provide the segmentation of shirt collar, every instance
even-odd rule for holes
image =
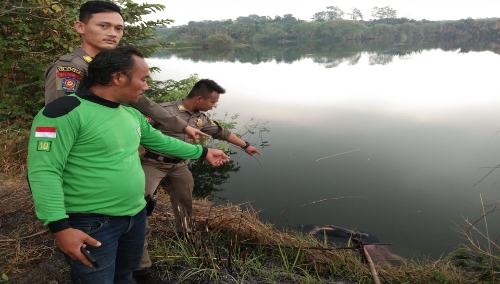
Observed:
[[[190,114],[191,115],[186,106],[183,103],[183,99],[180,99],[176,101],[176,108],[177,108],[179,112],[186,112]],[[198,110],[196,110],[192,115],[198,115],[198,117],[201,112]]]
[[[76,95],[81,98],[92,102],[98,104],[111,108],[118,108],[119,105],[120,107],[120,103],[110,101],[102,98],[96,95],[89,90],[87,89],[81,89],[76,92]]]

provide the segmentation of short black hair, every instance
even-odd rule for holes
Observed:
[[[88,21],[92,16],[94,14],[106,12],[115,12],[119,14],[123,17],[121,13],[120,7],[115,4],[110,2],[100,1],[89,1],[81,5],[79,15],[79,21],[82,22],[87,23]]]
[[[114,49],[104,50],[98,53],[90,63],[86,72],[82,80],[80,88],[83,89],[87,89],[93,86],[107,86],[111,82],[113,73],[120,72],[129,77],[129,72],[134,66],[135,62],[133,55],[144,58],[144,56],[142,52],[136,48],[131,46],[124,46],[122,47],[118,47]]]
[[[225,94],[226,90],[220,86],[214,81],[209,79],[202,79],[195,83],[195,84],[187,96],[187,98],[193,98],[197,96],[200,96],[205,99],[209,98],[212,93],[214,91],[220,94]]]

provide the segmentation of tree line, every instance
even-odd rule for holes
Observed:
[[[403,17],[398,18],[396,10],[389,7],[373,7],[371,14],[373,20],[363,20],[363,15],[359,9],[353,8],[347,13],[335,6],[328,6],[326,10],[313,14],[311,21],[299,20],[291,14],[278,15],[273,18],[254,14],[238,17],[234,20],[230,19],[222,20],[191,21],[186,25],[168,28],[164,26],[155,30],[161,41],[169,42],[210,45],[206,40],[217,37],[229,44],[236,43],[279,43],[307,41],[323,41],[334,42],[359,41],[388,41],[396,43],[407,43],[442,40],[500,41],[500,19],[475,19],[468,18],[455,21],[440,21],[416,20]]]

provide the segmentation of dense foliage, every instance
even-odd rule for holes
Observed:
[[[79,7],[85,0],[6,0],[0,7],[0,61],[4,64],[0,64],[0,124],[18,127],[26,127],[35,113],[43,106],[44,72],[47,67],[60,56],[71,51],[80,41],[80,37],[73,28],[73,23],[78,17]],[[157,37],[153,32],[155,26],[169,24],[172,20],[166,19],[151,21],[143,21],[142,16],[165,9],[163,5],[155,4],[138,4],[130,0],[117,0],[113,1],[120,6],[126,23],[126,27],[121,45],[132,45],[140,48],[146,55],[150,55],[158,49],[166,47],[165,43],[143,44],[144,40]]]
[[[28,132],[33,116],[43,107],[44,99],[44,72],[47,67],[60,56],[69,52],[80,43],[80,37],[73,28],[74,21],[78,19],[79,7],[86,0],[5,0],[0,5],[0,63],[0,120],[0,147],[5,150],[0,153],[3,172],[15,172],[24,170],[28,137]],[[170,24],[171,20],[165,19],[150,21],[143,21],[143,16],[165,9],[164,5],[154,4],[138,4],[130,0],[118,0],[113,1],[121,7],[126,25],[121,45],[133,45],[142,50],[147,57],[157,50],[165,47],[168,43],[149,43],[147,39],[155,39],[154,26]],[[152,82],[152,93],[165,95],[170,89],[157,89],[165,87],[157,82]]]
[[[211,35],[204,41],[204,45],[206,48],[215,49],[225,49],[232,48],[234,45],[234,41],[232,38],[227,35],[223,34],[213,34],[215,35]]]
[[[359,11],[354,9],[348,13],[350,19],[344,19],[344,14],[335,7],[329,7],[328,11],[315,14],[312,21],[299,20],[290,14],[273,18],[267,16],[251,15],[244,17],[239,17],[235,20],[230,20],[190,22],[186,25],[175,27],[158,29],[156,32],[160,37],[162,41],[187,42],[194,44],[200,43],[215,35],[226,35],[238,43],[277,43],[315,41],[321,41],[331,43],[340,43],[350,41],[364,42],[371,41],[379,42],[408,43],[442,40],[491,41],[500,42],[500,19],[482,19],[476,20],[469,18],[456,21],[430,21],[391,17],[397,13],[386,6],[375,11],[376,19],[368,21],[362,20],[362,15]]]

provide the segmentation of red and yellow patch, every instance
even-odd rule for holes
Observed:
[[[83,71],[75,67],[67,66],[56,66],[56,82],[57,90],[61,90],[67,93],[74,93],[77,89],[79,80],[83,78]]]
[[[78,83],[78,81],[76,78],[68,77],[64,77],[66,78],[62,78],[62,84],[61,86],[62,90],[68,93],[72,93],[76,91]]]

